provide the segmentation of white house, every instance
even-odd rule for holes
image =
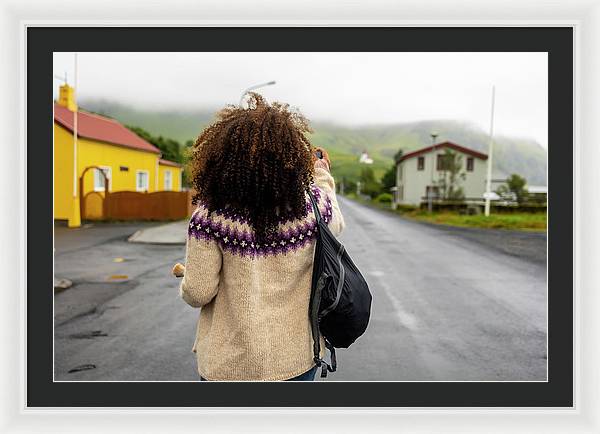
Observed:
[[[482,200],[486,187],[487,155],[451,142],[446,141],[402,155],[396,162],[396,186],[394,193],[394,204],[418,205],[425,202],[431,187],[434,198],[439,197],[440,191],[440,181],[445,174],[446,176],[444,155],[446,150],[450,149],[461,157],[461,163],[460,173],[465,175],[459,177],[455,185],[463,189],[465,200]]]
[[[373,164],[373,161],[369,156],[367,152],[368,151],[363,151],[359,159],[359,163],[366,164]]]

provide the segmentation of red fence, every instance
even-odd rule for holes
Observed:
[[[166,191],[147,193],[127,191],[122,191],[118,192],[111,192],[103,199],[102,212],[98,214],[92,213],[91,206],[88,213],[84,211],[82,218],[87,219],[125,220],[178,220],[187,218],[191,213],[191,191],[186,191],[180,192]],[[85,202],[89,201],[87,196]]]

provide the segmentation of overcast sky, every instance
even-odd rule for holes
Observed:
[[[259,90],[267,99],[285,102],[299,108],[310,120],[328,120],[347,125],[381,124],[436,119],[452,119],[470,122],[488,131],[490,124],[491,86],[496,84],[495,131],[505,135],[533,138],[547,148],[547,53],[302,53],[78,53],[78,95],[80,99],[102,98],[149,109],[221,107],[229,103],[238,103],[241,91],[252,85],[276,79],[278,84]],[[54,53],[54,74],[62,76],[67,73],[69,83],[73,85],[74,69],[73,53]],[[55,98],[61,80],[54,79]]]

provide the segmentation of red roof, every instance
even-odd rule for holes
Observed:
[[[432,151],[434,147],[438,149],[445,147],[450,148],[463,153],[468,154],[481,159],[485,160],[489,157],[487,155],[471,149],[459,145],[449,141],[445,141],[440,143],[416,150],[412,152],[402,155],[398,162],[400,162],[412,157]]]
[[[181,167],[183,166],[179,163],[164,159],[159,159],[159,164],[168,166]]]
[[[90,113],[78,111],[78,137],[81,137],[112,144],[152,153],[159,154],[162,153],[158,148],[143,139],[121,124],[116,120]],[[61,105],[54,103],[54,120],[61,125],[73,133],[73,123],[74,113]]]

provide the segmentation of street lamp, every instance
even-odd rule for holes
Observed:
[[[439,135],[437,132],[433,131],[430,134],[432,141],[433,151],[432,149],[431,178],[431,184],[428,190],[428,212],[430,213],[432,212],[433,192],[434,173],[435,157],[435,153],[436,149],[435,144],[436,144],[436,140]]]
[[[240,98],[239,105],[240,109],[242,106],[243,100],[246,94],[251,91],[259,88],[271,85],[275,85],[276,81],[273,80],[268,82],[252,86],[243,91]]]

